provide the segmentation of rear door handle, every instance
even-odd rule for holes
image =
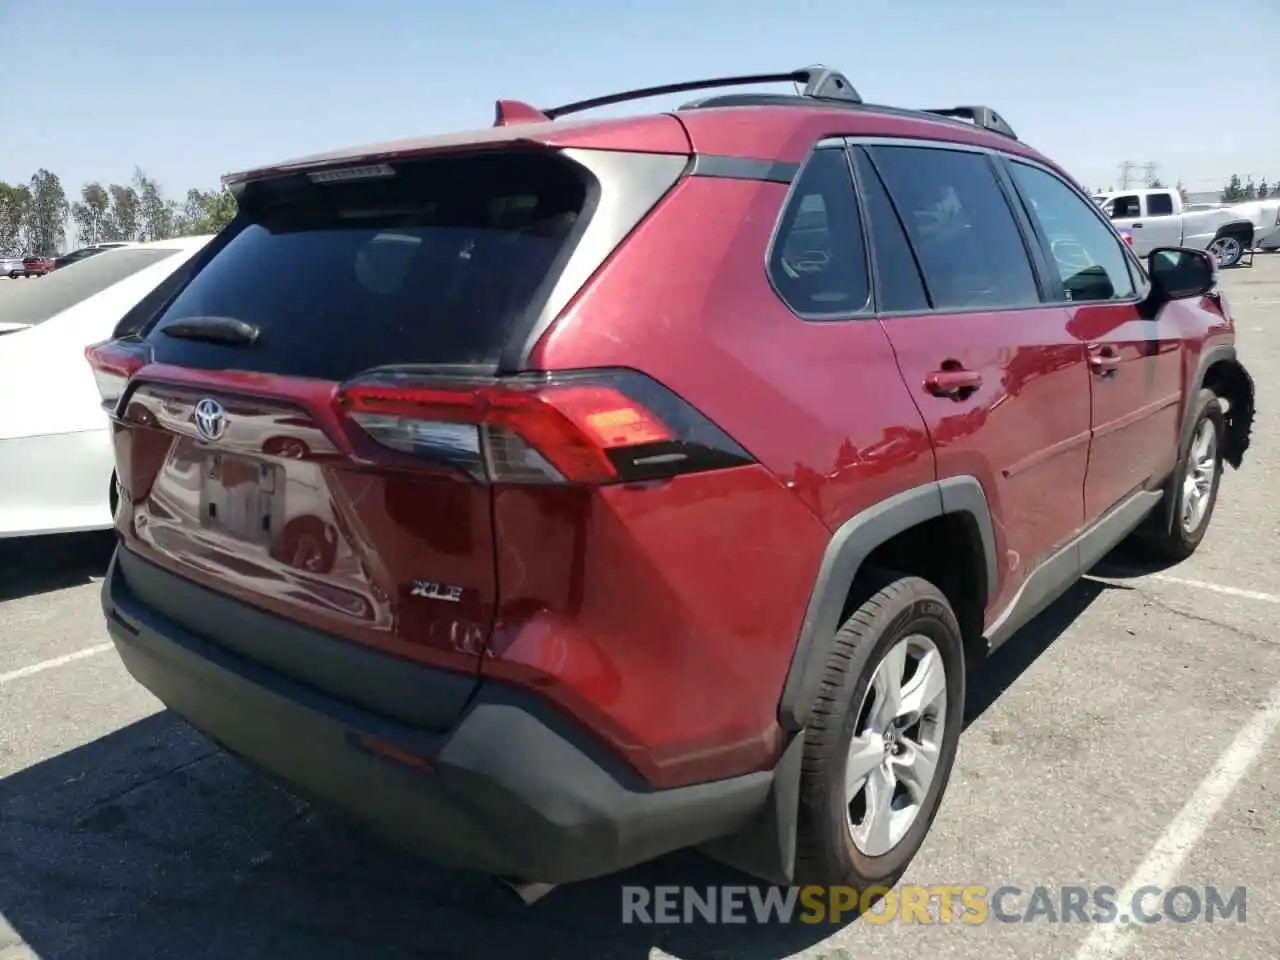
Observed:
[[[1090,366],[1093,372],[1103,378],[1113,377],[1121,364],[1121,360],[1115,348],[1110,346],[1095,348],[1089,359]]]
[[[1142,222],[1137,222],[1132,225],[1132,228],[1142,228],[1143,226]]]
[[[925,387],[932,395],[961,400],[975,392],[983,383],[982,375],[978,372],[961,369],[944,369],[930,372],[925,379]]]

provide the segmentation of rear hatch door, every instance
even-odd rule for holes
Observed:
[[[490,487],[464,463],[476,433],[429,437],[437,451],[456,441],[461,457],[423,458],[342,416],[339,386],[373,367],[409,365],[457,376],[492,375],[514,327],[561,271],[588,206],[591,184],[578,166],[551,150],[518,150],[375,165],[346,176],[293,174],[253,185],[242,200],[241,213],[191,280],[140,334],[108,345],[137,359],[120,369],[134,374],[113,417],[122,499],[117,521],[123,545],[121,569],[130,589],[166,617],[216,643],[375,710],[419,726],[447,725],[465,706],[491,626],[497,594]],[[379,683],[384,663],[406,660],[463,674],[469,683],[440,689]],[[100,385],[113,379],[109,363],[99,366]]]

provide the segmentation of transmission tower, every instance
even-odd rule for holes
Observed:
[[[1130,187],[1134,178],[1133,171],[1137,169],[1140,165],[1138,162],[1129,160],[1120,164],[1120,189],[1124,190]]]
[[[1149,162],[1144,165],[1144,182],[1145,186],[1150,187],[1156,183],[1159,166],[1156,162]]]
[[[1121,189],[1128,189],[1132,186],[1139,184],[1149,187],[1158,179],[1159,164],[1154,162],[1141,162],[1129,160],[1124,162],[1119,166]]]

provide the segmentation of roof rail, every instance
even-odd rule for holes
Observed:
[[[922,112],[950,118],[957,118],[971,121],[977,127],[1003,135],[1014,140],[1018,139],[1010,125],[993,110],[989,107],[978,105],[945,108],[927,109]]]
[[[815,65],[787,72],[724,77],[670,84],[632,90],[576,102],[540,111],[549,119],[613,104],[671,94],[696,90],[769,83],[787,82],[804,83],[803,97],[836,100],[853,103],[862,103],[862,98],[846,77],[837,71],[819,65]]]
[[[562,116],[620,103],[681,92],[781,82],[804,83],[804,88],[799,95],[734,94],[707,98],[682,105],[680,109],[716,106],[786,104],[809,99],[851,107],[861,107],[904,113],[924,113],[959,121],[967,120],[975,126],[1017,140],[1015,132],[992,108],[979,105],[911,111],[904,109],[865,104],[859,93],[842,73],[819,64],[783,73],[732,76],[668,84],[620,92],[541,110],[521,101],[500,100],[495,103],[495,128],[522,123],[550,121]]]

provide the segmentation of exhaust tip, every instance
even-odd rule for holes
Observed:
[[[547,883],[518,881],[499,877],[497,881],[504,889],[518,897],[524,906],[529,906],[540,900],[552,891],[558,885]]]

